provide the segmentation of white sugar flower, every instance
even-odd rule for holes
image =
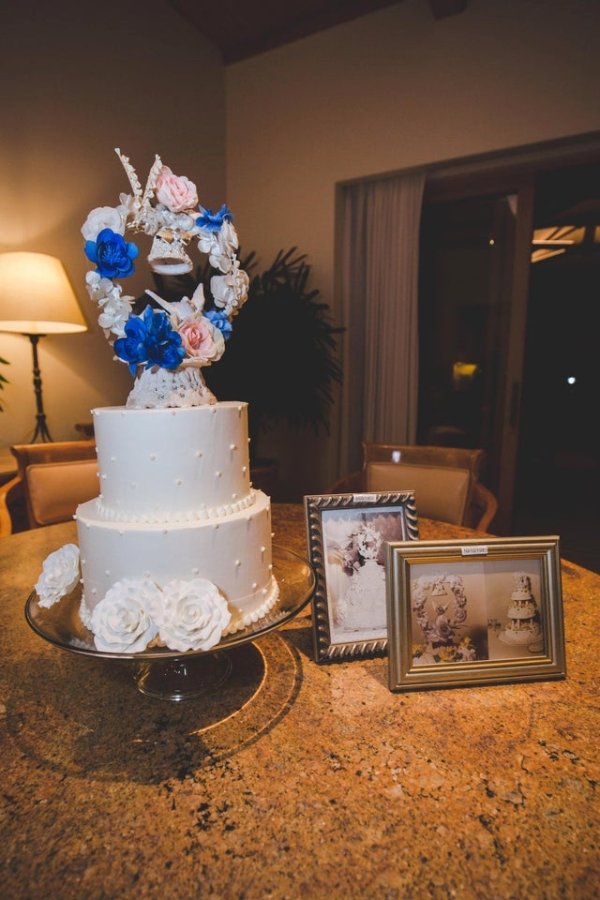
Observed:
[[[177,580],[169,583],[163,587],[163,604],[158,620],[160,639],[170,649],[184,652],[190,650],[208,650],[218,643],[224,630],[231,618],[226,601],[212,582],[201,578],[197,578],[190,581]]]
[[[133,298],[128,296],[122,297],[118,294],[100,302],[102,311],[97,319],[100,325],[104,330],[106,338],[112,333],[118,337],[125,337],[125,325],[129,318],[132,312]]]
[[[248,294],[249,278],[245,271],[239,268],[239,261],[236,260],[229,274],[211,277],[211,289],[216,307],[223,308],[228,316],[234,315],[246,301]]]
[[[101,276],[95,271],[88,271],[86,274],[86,285],[89,296],[93,301],[100,303],[104,300],[121,296],[121,286],[113,283],[111,279]]]
[[[73,544],[67,544],[52,553],[45,559],[40,576],[35,586],[39,601],[39,605],[46,608],[50,607],[75,588],[80,578],[79,561],[79,548]]]
[[[125,230],[125,221],[122,208],[115,208],[106,206],[96,208],[91,211],[81,229],[81,232],[85,240],[95,241],[98,235],[103,229],[108,228],[117,233],[124,234]]]
[[[156,637],[158,630],[155,620],[161,601],[160,590],[150,578],[132,579],[117,581],[91,612],[91,627],[97,649],[104,652],[123,653],[132,653],[144,651],[149,643]]]

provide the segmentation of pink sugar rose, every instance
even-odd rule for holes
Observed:
[[[162,166],[156,184],[156,199],[172,212],[176,213],[186,211],[198,205],[197,187],[185,176],[176,176],[168,166]]]
[[[182,340],[182,344],[188,356],[210,362],[218,359],[221,354],[220,348],[214,338],[214,328],[205,317],[185,319],[179,326],[178,331]]]

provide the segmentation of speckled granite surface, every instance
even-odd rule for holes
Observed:
[[[0,679],[2,816],[0,848],[3,897],[107,898],[419,897],[584,898],[598,896],[598,685],[600,577],[564,561],[562,570],[568,670],[567,681],[396,695],[388,691],[385,659],[319,666],[313,662],[309,618],[304,614],[280,631],[233,651],[233,675],[215,698],[176,705],[144,697],[134,688],[130,667],[68,654],[39,639],[26,624],[22,608],[45,555],[74,536],[71,523],[0,540],[3,624],[1,631]],[[275,507],[276,542],[305,554],[303,509]],[[421,537],[461,537],[467,531],[422,521]]]

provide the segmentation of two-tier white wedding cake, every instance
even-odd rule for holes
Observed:
[[[247,404],[240,402],[217,402],[205,383],[200,369],[220,359],[231,331],[231,321],[247,298],[248,280],[236,257],[238,243],[230,212],[225,205],[216,213],[199,206],[194,183],[172,173],[157,156],[143,190],[130,161],[117,150],[133,191],[120,197],[120,206],[93,209],[82,229],[87,257],[97,265],[86,277],[89,293],[100,309],[99,321],[119,360],[127,363],[136,380],[125,406],[93,409],[99,473],[99,496],[77,507],[78,546],[69,544],[47,557],[36,588],[41,606],[50,606],[82,582],[81,619],[92,632],[97,650],[131,654],[156,645],[179,651],[211,649],[223,636],[260,620],[278,600],[278,587],[272,572],[270,499],[251,487],[249,467]],[[125,240],[127,230],[147,233],[154,238],[148,259],[152,269],[161,274],[183,274],[193,268],[185,246],[194,237],[217,273],[211,278],[212,307],[206,311],[203,287],[197,287],[192,296],[170,303],[151,291],[145,292],[155,301],[136,316],[133,297],[125,296],[117,279],[132,274],[138,246]]]

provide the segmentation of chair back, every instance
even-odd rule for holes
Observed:
[[[468,469],[474,479],[479,480],[482,476],[485,460],[485,451],[481,449],[462,448],[426,445],[410,445],[363,442],[363,465],[372,462],[382,462],[438,466],[446,466],[464,469]]]
[[[477,448],[473,449],[442,446],[363,442],[363,470],[344,475],[329,488],[329,493],[357,493],[367,490],[414,490],[418,514],[423,516],[468,526],[486,532],[494,518],[498,506],[497,499],[479,479],[485,467],[485,450]],[[442,469],[450,470],[445,475]]]
[[[426,517],[453,524],[464,524],[471,486],[471,474],[469,469],[445,466],[402,464],[391,462],[371,462],[366,463],[364,473],[366,492],[385,492],[403,490],[414,490],[416,507],[419,514]]]
[[[98,482],[96,449],[94,440],[82,441],[52,442],[42,444],[14,445],[11,450],[17,461],[18,471],[17,479],[24,489],[28,528],[35,528],[71,519],[78,505],[98,495]]]
[[[38,527],[66,521],[72,518],[79,504],[98,496],[99,489],[97,460],[75,460],[68,462],[46,463],[28,466],[26,472],[27,492],[33,527]]]

